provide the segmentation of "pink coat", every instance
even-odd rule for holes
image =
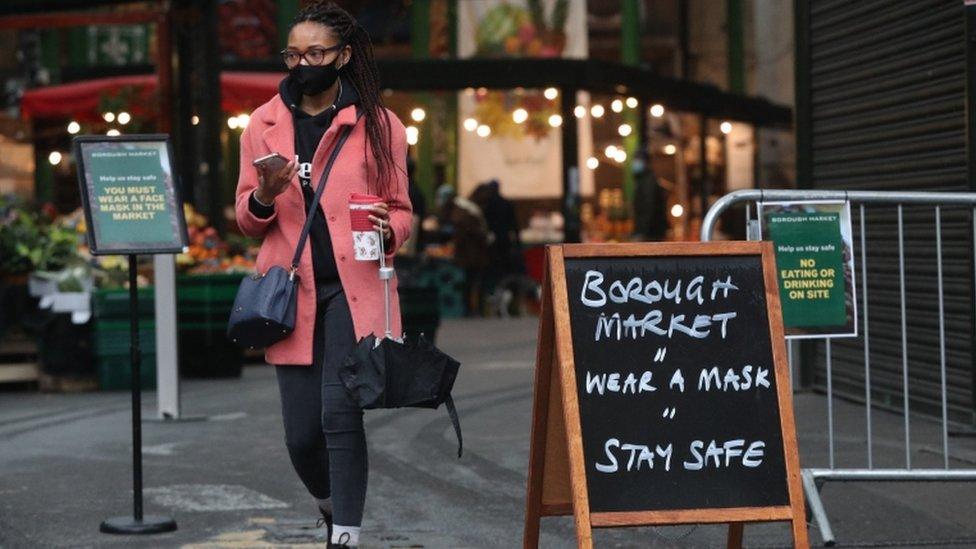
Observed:
[[[370,153],[368,162],[364,155],[368,150],[364,118],[356,122],[356,106],[347,106],[337,113],[331,126],[324,135],[313,157],[311,181],[316,185],[343,126],[356,124],[335,162],[321,199],[321,204],[329,229],[340,280],[347,298],[357,339],[374,333],[380,337],[384,332],[384,305],[383,286],[378,277],[378,261],[358,261],[354,259],[348,200],[352,192],[377,194],[375,184],[367,186],[367,182],[376,180],[376,169]],[[240,174],[236,192],[236,212],[238,225],[245,236],[264,237],[255,265],[260,273],[275,265],[289,267],[306,215],[303,196],[297,177],[287,189],[275,199],[275,214],[266,219],[256,218],[248,208],[249,197],[259,184],[252,159],[276,152],[289,159],[295,157],[293,115],[277,95],[252,113],[249,123],[241,137]],[[289,337],[267,348],[265,358],[269,364],[311,365],[316,302],[310,246],[306,242],[298,270],[300,279],[295,330]],[[406,172],[406,138],[404,126],[392,112],[388,111],[391,123],[395,186],[394,195],[384,197],[390,208],[390,223],[393,233],[387,261],[392,262],[396,249],[409,237],[412,215],[408,194]],[[399,304],[395,278],[391,281],[393,334],[401,332]]]

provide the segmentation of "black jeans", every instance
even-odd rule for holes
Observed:
[[[313,497],[323,499],[332,495],[334,524],[360,527],[363,514],[368,472],[367,452],[362,410],[349,399],[338,377],[338,367],[355,346],[355,335],[349,307],[339,282],[326,288],[319,288],[313,349],[313,363],[310,367],[298,365],[280,365],[275,368],[280,392],[287,449],[296,472]]]

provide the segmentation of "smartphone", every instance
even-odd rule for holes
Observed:
[[[273,174],[281,170],[288,162],[286,158],[276,152],[267,155],[253,160],[252,164],[262,170],[266,174]]]

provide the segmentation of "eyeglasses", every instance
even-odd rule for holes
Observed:
[[[327,53],[332,51],[339,50],[343,48],[346,44],[340,44],[328,48],[314,47],[310,48],[304,52],[299,52],[295,50],[286,49],[281,51],[280,53],[284,62],[288,68],[292,68],[298,65],[303,58],[310,65],[317,66],[324,63]]]

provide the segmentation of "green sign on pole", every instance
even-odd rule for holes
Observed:
[[[189,245],[182,205],[175,183],[172,165],[172,149],[167,135],[128,135],[115,137],[101,136],[80,136],[74,139],[74,152],[78,168],[79,185],[86,218],[89,245],[92,255],[181,253]]]
[[[787,337],[797,338],[828,337],[857,337],[857,314],[849,202],[778,202],[759,204],[762,236],[774,244],[784,325]]]

